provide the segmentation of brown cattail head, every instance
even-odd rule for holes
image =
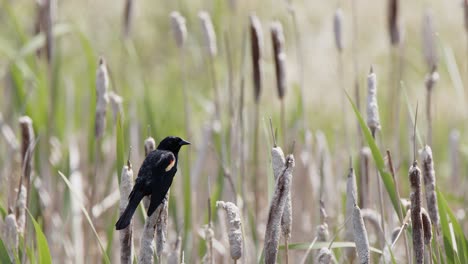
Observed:
[[[423,162],[423,171],[425,190],[427,206],[432,223],[437,227],[439,226],[439,215],[437,198],[436,191],[436,183],[434,165],[432,151],[430,147],[426,145],[421,152],[421,158]]]
[[[282,24],[278,21],[274,21],[271,26],[271,33],[273,48],[275,62],[275,66],[277,85],[278,95],[281,101],[283,99],[286,91],[287,82],[286,73],[286,58],[285,45],[285,41]]]
[[[185,19],[179,12],[175,11],[172,11],[170,15],[171,21],[171,25],[174,37],[176,43],[179,48],[182,48],[186,42],[187,36],[186,20]]]
[[[427,89],[430,91],[432,90],[439,79],[439,74],[438,74],[436,66],[433,66],[430,73],[426,76],[425,84]]]
[[[251,47],[252,65],[253,71],[254,91],[254,95],[255,103],[259,103],[261,93],[262,85],[262,66],[261,59],[262,61],[263,38],[262,27],[260,21],[257,16],[251,14],[250,19],[250,33]]]
[[[366,229],[360,208],[356,205],[354,205],[353,214],[352,218],[354,230],[354,239],[356,247],[357,254],[359,259],[359,263],[370,263],[370,251],[368,238]]]
[[[343,13],[340,7],[335,12],[334,16],[333,25],[335,41],[336,47],[339,52],[342,52],[343,48],[343,39],[342,35],[343,35],[342,31],[343,23]]]
[[[127,38],[129,37],[130,33],[132,17],[132,12],[133,8],[134,0],[126,0],[124,10],[124,14],[123,29],[124,37]]]
[[[433,18],[433,14],[430,10],[426,10],[424,15],[422,27],[423,49],[424,56],[428,69],[430,70],[437,66],[438,62],[438,58],[437,47],[435,36],[436,32],[435,31]]]
[[[330,249],[326,247],[324,247],[320,249],[318,254],[317,257],[316,263],[321,264],[327,264],[332,263],[332,253]]]
[[[388,10],[388,21],[389,33],[391,45],[395,46],[399,44],[400,42],[399,13],[399,5],[398,0],[389,0],[388,5],[389,3]]]
[[[109,80],[107,67],[104,59],[102,57],[99,59],[99,63],[96,76],[96,100],[97,100],[96,104],[95,125],[95,135],[98,140],[103,136],[106,124],[106,111],[108,100],[108,94]]]
[[[421,172],[417,165],[417,162],[415,161],[409,171],[409,178],[411,189],[410,199],[411,201],[411,216],[413,232],[413,248],[416,261],[417,264],[421,264],[424,263],[424,243],[423,236],[424,236],[422,220],[421,215],[422,202],[421,187]]]
[[[225,211],[227,216],[227,220],[229,228],[228,233],[230,248],[230,254],[232,259],[235,260],[241,258],[242,254],[243,245],[242,226],[239,208],[234,204],[230,202],[217,201],[216,204],[217,207],[222,207]]]
[[[367,124],[372,133],[374,134],[381,129],[380,121],[379,116],[379,111],[377,97],[377,82],[376,75],[373,70],[372,65],[367,79],[368,88],[367,105]]]
[[[156,146],[154,138],[150,137],[148,137],[145,141],[144,146],[145,152],[145,156],[146,156],[152,151],[156,149]]]
[[[265,257],[265,263],[276,263],[276,259],[277,255],[280,236],[280,226],[283,213],[284,209],[287,199],[287,195],[290,189],[292,178],[292,173],[295,165],[294,156],[291,154],[286,157],[284,169],[276,182],[274,194],[271,201],[268,217],[265,235],[265,243],[264,247]]]
[[[210,16],[208,12],[204,11],[200,11],[198,15],[199,19],[200,19],[203,30],[205,41],[206,48],[211,57],[215,57],[217,54],[217,48],[216,33]]]
[[[32,157],[34,146],[34,139],[35,135],[34,134],[33,123],[31,118],[27,116],[19,117],[19,121],[21,132],[21,152],[22,164],[23,172],[24,184],[27,190],[29,190],[30,179],[32,167],[32,163],[33,161]]]
[[[432,223],[430,219],[429,215],[423,207],[421,217],[422,215],[422,222],[424,234],[424,241],[425,245],[430,246],[430,245],[432,238]]]

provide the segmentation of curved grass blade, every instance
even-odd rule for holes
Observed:
[[[46,263],[47,264],[52,263],[52,259],[49,248],[48,242],[45,235],[42,230],[42,229],[39,224],[34,218],[31,214],[29,210],[27,210],[28,213],[34,226],[35,231],[36,235],[37,252],[38,256],[37,263],[42,264],[42,263]]]
[[[403,208],[403,206],[399,207],[398,203],[400,203],[396,192],[396,188],[393,181],[392,177],[389,172],[386,171],[384,159],[373,138],[370,131],[365,122],[359,111],[348,94],[346,94],[358,120],[365,139],[367,142],[372,153],[372,155],[378,170],[391,201],[395,211],[400,219],[402,219],[403,213],[399,208]]]
[[[1,238],[0,241],[0,263],[12,263],[9,257],[6,247],[3,242]]]
[[[106,264],[110,264],[111,263],[101,240],[95,228],[89,215],[87,211],[84,207],[80,201],[80,207],[88,222],[93,232],[94,233],[98,243],[103,255],[104,261]],[[74,195],[77,195],[74,191],[69,180],[59,171],[59,174],[62,178],[66,184],[67,186]],[[108,242],[111,243],[111,241]]]

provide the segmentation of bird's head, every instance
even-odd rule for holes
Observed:
[[[185,145],[190,145],[191,143],[187,141],[180,138],[181,137],[168,136],[161,141],[158,146],[157,149],[170,151],[174,153],[175,154],[177,154],[182,146]]]

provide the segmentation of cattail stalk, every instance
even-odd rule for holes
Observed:
[[[370,148],[366,147],[365,147],[361,149],[360,154],[360,173],[358,193],[358,201],[362,208],[368,208],[370,205],[370,187],[369,183],[370,179],[370,168],[371,152]]]
[[[259,121],[259,106],[260,98],[262,87],[262,70],[263,38],[262,29],[260,21],[257,16],[251,14],[250,19],[250,38],[251,46],[252,68],[253,77],[254,95],[255,108],[254,117],[254,136],[253,157],[254,175],[259,175],[259,171],[258,164],[259,163],[258,152],[259,146],[258,148]],[[254,193],[255,205],[255,215],[257,215],[259,208],[260,193],[259,192],[258,180],[252,177]]]
[[[228,233],[230,249],[230,254],[232,259],[236,261],[242,257],[243,245],[242,224],[241,220],[240,211],[238,207],[234,204],[230,202],[217,201],[216,206],[224,209],[226,213],[228,226],[229,226]]]
[[[3,240],[5,243],[6,248],[7,246],[7,251],[11,261],[13,264],[15,261],[15,255],[18,254],[18,248],[19,238],[17,225],[16,220],[16,218],[14,214],[10,214],[5,217],[4,224]]]
[[[411,189],[410,199],[411,201],[411,215],[413,231],[413,249],[415,258],[417,264],[421,264],[424,263],[424,241],[423,236],[424,236],[422,219],[421,216],[422,201],[421,184],[421,172],[417,165],[417,162],[415,161],[409,171],[409,178]]]
[[[432,97],[434,88],[439,78],[439,75],[437,71],[435,65],[427,76],[425,81],[426,91],[426,103],[427,125],[428,125],[427,132],[427,138],[428,144],[432,145],[432,126],[433,128],[432,121]]]
[[[285,41],[282,24],[278,21],[274,21],[271,26],[271,36],[272,40],[274,57],[278,96],[280,100],[281,104],[281,124],[283,139],[283,144],[286,145],[286,132],[285,109],[285,103],[284,99],[287,87],[286,57],[285,46]]]
[[[423,162],[423,176],[425,188],[425,191],[427,206],[431,221],[437,229],[439,227],[439,215],[437,198],[436,191],[436,183],[434,165],[432,153],[431,149],[427,144],[423,149],[421,153],[421,158]]]
[[[346,192],[346,218],[352,217],[354,210],[354,205],[356,204],[356,200],[358,200],[356,183],[354,170],[351,166],[347,177]],[[354,234],[353,222],[347,221],[345,224],[345,237],[346,241],[352,241]],[[345,248],[345,254],[348,262],[352,263],[356,257],[355,250],[351,248]]]
[[[79,264],[84,263],[83,253],[85,253],[84,246],[85,246],[83,230],[83,214],[81,210],[81,204],[83,200],[83,185],[82,174],[75,168],[71,167],[75,165],[70,164],[72,171],[70,178],[71,185],[73,186],[75,195],[70,198],[70,208],[72,216],[71,221],[72,231],[72,235],[74,247],[73,248],[74,254],[73,263]],[[73,155],[70,150],[70,161]],[[72,163],[72,161],[69,162]]]
[[[287,199],[287,193],[289,192],[292,179],[292,173],[295,165],[294,156],[292,155],[287,155],[285,165],[281,174],[276,182],[275,191],[271,201],[268,217],[265,235],[265,243],[264,247],[265,257],[265,264],[272,264],[276,263],[276,261],[280,236],[280,228],[281,220]]]
[[[364,224],[363,217],[362,217],[360,208],[356,205],[354,205],[352,220],[353,220],[354,234],[354,239],[356,247],[356,251],[359,259],[359,263],[364,264],[370,263],[370,254],[369,243],[366,228]]]
[[[129,226],[119,232],[120,240],[120,259],[121,263],[131,264],[133,261],[133,221],[131,221]],[[120,214],[124,214],[123,213],[128,204],[128,198],[130,194],[133,187],[133,172],[131,163],[128,161],[126,166],[123,167],[121,175],[120,192]]]

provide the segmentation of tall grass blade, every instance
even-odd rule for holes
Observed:
[[[43,232],[41,227],[28,210],[28,213],[34,226],[35,231],[36,235],[36,241],[38,253],[38,256],[37,263],[42,264],[42,263],[46,263],[47,264],[52,263],[52,258],[51,256],[49,247],[48,242],[44,233]]]
[[[2,239],[0,239],[0,263],[12,263],[10,259],[5,245]]]
[[[401,220],[403,213],[398,209],[400,208],[398,204],[400,202],[397,195],[395,186],[391,175],[386,170],[384,159],[378,148],[376,143],[371,134],[371,133],[358,109],[348,94],[346,93],[349,101],[352,106],[359,123],[365,139],[367,141],[377,168],[384,183],[386,189],[396,213]]]
[[[87,211],[83,205],[84,204],[80,203],[80,207],[88,222],[96,238],[103,255],[104,261],[104,263],[109,264],[111,263],[109,258],[106,253],[106,249],[105,249],[101,240]],[[70,182],[66,177],[64,174],[59,171],[59,174],[67,186],[74,195],[77,195],[74,191],[73,187]],[[108,242],[111,243],[111,241]]]
[[[121,113],[117,113],[116,124],[116,144],[117,156],[116,165],[117,175],[119,184],[120,186],[121,176],[121,168],[123,168],[125,160],[124,159],[124,141],[122,116]]]

